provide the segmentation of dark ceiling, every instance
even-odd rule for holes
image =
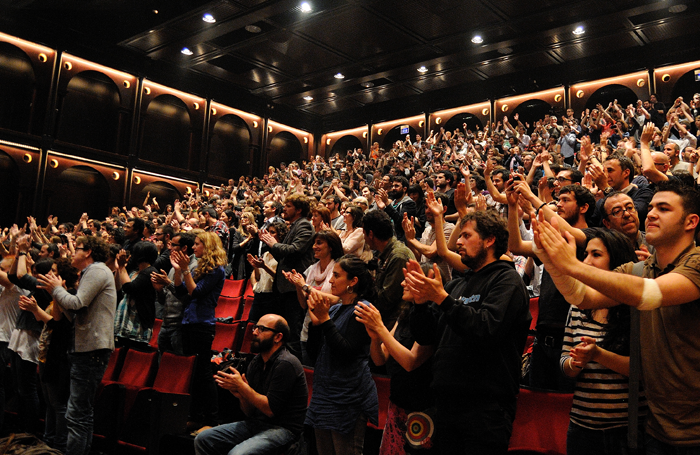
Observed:
[[[300,0],[95,0],[91,2],[70,0],[0,0],[2,31],[191,92],[318,132],[348,127],[580,81],[616,75],[662,64],[696,60],[700,55],[700,41],[697,37],[700,14],[700,2],[688,0],[666,1],[613,0],[307,0],[312,9],[308,14],[301,11]],[[476,33],[484,38],[480,45],[470,41]],[[210,13],[217,21],[209,24],[201,18]],[[582,25],[586,33],[577,36],[571,31]],[[194,53],[188,56],[180,52],[185,46]],[[333,77],[338,72],[346,75],[342,81]],[[423,65],[429,70],[423,74],[416,70]],[[245,29],[256,25],[258,34]]]

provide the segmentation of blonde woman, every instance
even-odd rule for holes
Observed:
[[[184,252],[173,250],[171,254],[171,262],[175,270],[174,284],[177,295],[189,294],[191,299],[188,305],[184,308],[182,324],[183,342],[183,350],[186,356],[196,354],[200,360],[196,364],[193,380],[193,405],[190,411],[190,420],[212,426],[217,425],[217,393],[210,362],[211,348],[215,333],[215,306],[223,288],[225,277],[224,267],[228,259],[217,234],[210,232],[201,232],[196,235],[193,251],[198,261],[197,267],[190,274],[189,265],[190,259]]]

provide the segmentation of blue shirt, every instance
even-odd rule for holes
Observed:
[[[219,266],[208,274],[201,277],[197,283],[196,287],[192,293],[190,303],[185,307],[182,324],[194,324],[201,323],[211,325],[215,325],[215,309],[219,297],[224,286],[225,274],[223,266]],[[178,294],[183,293],[187,293],[187,289],[184,283],[176,288]]]

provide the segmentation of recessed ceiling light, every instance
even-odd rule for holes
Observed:
[[[425,66],[421,66],[421,67],[417,69],[418,72],[423,73],[428,72],[428,70]]]
[[[207,13],[208,14],[204,14],[204,15],[202,18],[203,21],[209,23],[215,23],[216,21],[216,20],[211,14]]]
[[[577,36],[580,35],[584,34],[585,32],[584,28],[582,26],[578,26],[572,33]]]
[[[339,72],[340,73],[338,73],[333,76],[337,79],[343,79],[345,78],[345,74],[344,76],[343,74]]]
[[[311,96],[307,96],[309,95],[303,97],[303,99],[307,101],[312,101],[313,99],[313,97]]]
[[[152,10],[153,14],[157,14],[155,15],[159,14],[159,11],[157,9],[153,9],[155,10]]]
[[[482,43],[483,42],[483,38],[481,36],[477,35],[475,35],[471,40],[473,43],[478,44]]]
[[[372,82],[365,82],[360,85],[365,88],[370,88],[374,86],[374,83]]]
[[[674,14],[681,13],[687,10],[688,6],[685,4],[680,4],[674,5],[670,7],[669,8],[669,12],[674,13]]]
[[[251,33],[259,33],[261,32],[261,28],[259,26],[253,25],[252,24],[250,25],[245,26],[245,30]]]
[[[181,53],[188,56],[193,55],[193,52],[188,48],[186,47],[181,50]]]
[[[306,13],[311,12],[312,9],[310,4],[307,2],[303,2],[302,4],[301,2],[300,8],[301,12],[302,12]]]

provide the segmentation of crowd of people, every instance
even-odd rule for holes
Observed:
[[[109,214],[85,214],[75,223],[50,216],[45,227],[29,216],[26,226],[4,228],[1,239],[0,356],[12,366],[24,429],[42,434],[47,443],[69,454],[89,454],[94,396],[115,343],[136,346],[151,339],[155,318],[163,319],[158,339],[159,350],[197,356],[190,420],[200,428],[194,443],[197,455],[275,453],[297,442],[305,425],[313,427],[319,455],[362,454],[366,422],[377,423],[378,401],[371,369],[384,368],[391,379],[390,403],[380,453],[507,453],[520,385],[574,393],[566,450],[571,454],[620,454],[639,448],[649,454],[700,453],[700,339],[700,251],[694,246],[700,220],[698,129],[700,125],[700,93],[687,104],[679,97],[669,109],[653,97],[624,107],[615,102],[576,114],[570,108],[561,119],[552,114],[529,125],[515,116],[481,127],[434,131],[426,138],[409,136],[390,145],[281,165],[258,177],[243,176],[213,191],[197,192],[162,208],[149,194],[141,207],[113,208]],[[214,371],[209,361],[215,330],[215,308],[226,278],[251,280],[255,294],[249,318],[255,322],[252,347],[257,354],[246,370]],[[246,419],[231,423],[219,422],[217,394],[226,391],[237,397]],[[524,352],[531,321],[529,299],[539,295],[536,336],[530,352]],[[45,429],[38,429],[39,385],[47,403]],[[310,405],[302,365],[315,367]],[[628,439],[630,414],[640,437]]]

